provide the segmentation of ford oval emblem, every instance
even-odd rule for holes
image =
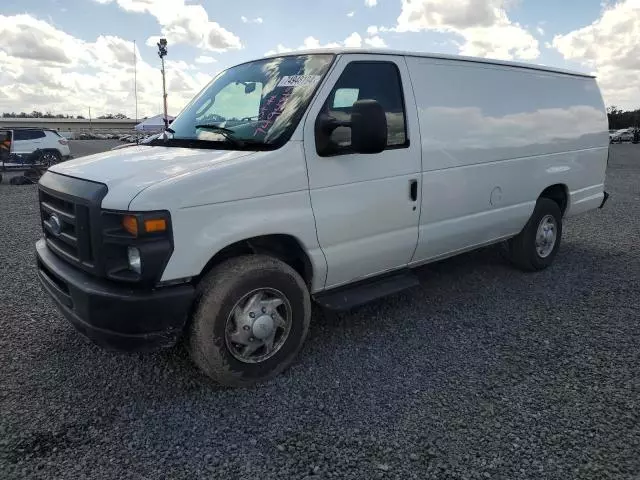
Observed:
[[[49,219],[49,222],[52,233],[57,237],[58,235],[59,237],[62,232],[62,226],[61,222],[59,218],[56,214],[52,214]]]

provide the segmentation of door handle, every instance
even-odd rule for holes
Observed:
[[[418,187],[418,181],[415,179],[413,179],[409,181],[409,194],[411,201],[417,201]]]

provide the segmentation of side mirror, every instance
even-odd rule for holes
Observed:
[[[322,113],[316,120],[315,128],[318,153],[322,156],[330,155],[335,148],[330,141],[330,136],[337,127],[347,127],[351,129],[351,146],[353,151],[357,153],[370,154],[380,153],[386,149],[388,130],[386,115],[381,105],[376,100],[360,100],[353,103],[350,121],[341,121]]]
[[[386,149],[387,143],[388,128],[386,116],[383,108],[376,100],[359,100],[353,104],[351,119],[351,139],[352,147],[357,153],[370,154],[375,154],[380,153]]]

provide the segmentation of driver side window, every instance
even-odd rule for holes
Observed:
[[[346,67],[329,96],[321,113],[342,122],[350,122],[353,104],[359,100],[376,100],[384,109],[388,125],[387,148],[400,148],[408,146],[406,131],[404,102],[400,76],[397,66],[391,62],[352,62]],[[323,156],[327,154],[334,155],[351,153],[351,129],[347,127],[339,127],[334,129],[328,138],[317,138],[317,143],[322,143],[321,148],[318,152]]]
[[[252,119],[257,119],[261,102],[263,85],[259,82],[247,84],[232,82],[220,90],[213,101],[204,105],[200,109],[196,114],[197,123],[210,123],[227,122],[227,125],[231,125]]]

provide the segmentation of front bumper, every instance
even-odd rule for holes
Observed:
[[[73,267],[52,253],[47,246],[45,240],[41,239],[36,244],[39,280],[48,294],[52,297],[63,314],[80,332],[97,344],[106,348],[124,351],[148,351],[174,345],[181,336],[187,321],[194,294],[193,286],[185,285],[145,290],[138,290],[121,286],[109,281],[98,279]]]

